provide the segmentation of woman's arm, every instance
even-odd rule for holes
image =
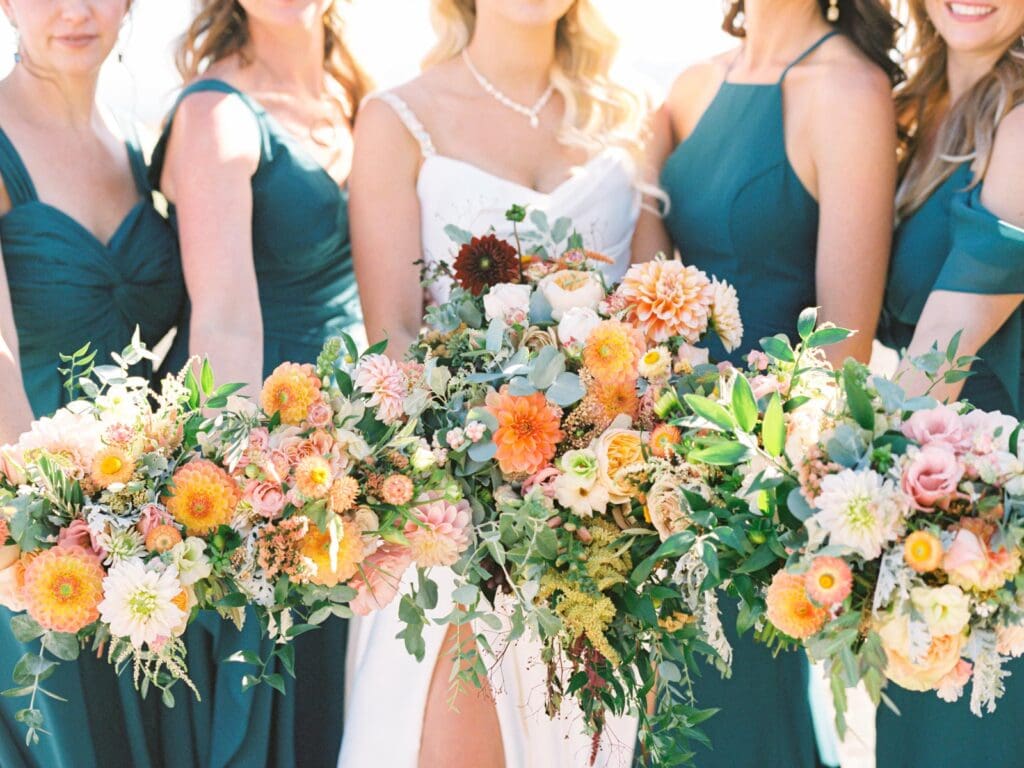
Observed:
[[[944,351],[955,334],[961,332],[958,355],[975,355],[988,340],[999,330],[1024,299],[1024,294],[984,294],[936,290],[929,295],[908,351],[908,357],[914,357],[926,353],[935,343]],[[1021,181],[1020,169],[1024,167],[1024,107],[1019,107],[1002,120],[996,136],[988,171],[982,188],[981,199],[984,207],[1002,220],[1024,229],[1024,185]],[[919,394],[928,390],[930,383],[923,373],[904,362],[900,372],[900,382],[909,393]],[[940,401],[955,400],[960,394],[965,381],[952,383],[940,382],[930,393]],[[1007,265],[1007,269],[1021,270],[1021,265]]]
[[[355,151],[350,181],[350,215],[353,255],[368,340],[375,343],[385,338],[389,340],[387,354],[396,359],[401,359],[422,328],[423,298],[418,261],[423,258],[420,230],[420,208],[416,190],[420,161],[419,146],[389,106],[379,100],[369,100],[360,110],[355,129]]]
[[[19,359],[18,342],[2,250],[0,250],[0,390],[4,395],[0,400],[0,445],[16,442],[21,433],[28,429],[33,416],[26,392],[23,385]]]
[[[197,93],[182,101],[174,118],[161,184],[167,197],[176,205],[184,276],[191,303],[189,353],[208,356],[220,381],[243,382],[258,389],[262,381],[263,353],[263,328],[253,256],[251,178],[258,166],[261,146],[259,128],[252,113],[234,96],[217,93]]]
[[[819,91],[815,103],[813,142],[820,211],[816,273],[816,290],[822,318],[858,332],[850,339],[827,349],[831,362],[838,364],[850,356],[866,363],[869,359],[883,299],[892,241],[897,160],[896,120],[888,82],[882,72],[852,72]]]
[[[631,263],[643,263],[651,260],[659,253],[672,257],[673,245],[664,222],[663,213],[664,201],[648,193],[649,189],[643,189],[643,203],[632,242]],[[659,187],[662,167],[674,149],[669,101],[649,117],[649,131],[643,165],[639,172],[639,178],[646,187]]]

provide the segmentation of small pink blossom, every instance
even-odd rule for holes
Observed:
[[[470,442],[475,443],[480,441],[484,436],[486,432],[486,427],[482,422],[476,421],[471,421],[466,425],[465,432],[465,436]]]
[[[313,455],[326,456],[331,453],[334,447],[334,439],[331,434],[324,430],[318,429],[309,437],[308,442],[313,450]]]
[[[137,524],[137,528],[145,537],[154,528],[161,525],[168,525],[173,523],[173,518],[163,505],[158,503],[148,503],[140,510],[140,518]]]
[[[254,512],[267,519],[274,519],[279,516],[286,503],[286,497],[279,483],[265,482],[252,482],[245,490],[244,498],[250,502]]]
[[[935,408],[917,411],[902,425],[902,431],[905,436],[923,446],[935,444],[944,444],[959,455],[969,448],[969,439],[960,417],[954,409],[944,404]]]
[[[752,378],[750,382],[754,397],[759,400],[763,397],[768,396],[776,392],[783,392],[784,384],[777,376],[771,375],[759,375]]]
[[[946,509],[958,492],[957,487],[964,474],[964,466],[946,443],[930,443],[922,448],[904,469],[901,482],[903,491],[912,499],[913,506],[920,511],[933,511],[936,507]]]
[[[259,454],[263,453],[268,449],[270,442],[269,431],[265,428],[261,427],[250,430],[248,441],[248,451]]]
[[[452,450],[457,451],[464,447],[466,442],[466,437],[464,431],[459,428],[455,428],[447,432],[445,440],[447,444]]]
[[[330,424],[334,413],[329,405],[321,400],[310,405],[307,415],[307,420],[311,426],[319,428],[325,427]]]
[[[299,491],[297,487],[293,487],[288,490],[285,498],[288,503],[297,508],[301,508],[305,503],[305,499]]]
[[[107,429],[105,436],[106,441],[110,444],[124,446],[131,442],[135,436],[135,432],[128,425],[119,422],[110,425]]]
[[[554,499],[556,495],[555,482],[562,473],[554,467],[546,467],[525,480],[522,486],[522,492],[525,496],[535,489],[539,489],[544,496],[550,499]]]
[[[57,545],[63,547],[70,547],[77,546],[90,551],[98,555],[101,553],[101,549],[94,545],[91,533],[88,525],[86,521],[80,518],[75,518],[67,527],[61,528],[58,534],[58,538]]]
[[[973,665],[961,658],[955,667],[944,677],[940,680],[936,687],[938,697],[947,702],[954,702],[962,696],[964,688],[969,681],[973,671]]]
[[[680,347],[677,354],[677,361],[682,363],[684,362],[693,367],[700,365],[704,365],[709,363],[709,350],[705,348],[699,348],[688,343],[683,343]]]
[[[771,361],[767,354],[759,350],[752,350],[747,356],[747,360],[748,366],[755,370],[762,371],[767,370]]]

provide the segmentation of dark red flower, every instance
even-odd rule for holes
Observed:
[[[454,262],[454,275],[460,285],[474,295],[481,295],[487,288],[500,283],[520,283],[520,268],[518,252],[513,246],[493,235],[479,238],[472,238],[470,242],[462,246]]]

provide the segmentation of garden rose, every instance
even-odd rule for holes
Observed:
[[[628,502],[636,493],[634,486],[622,474],[622,470],[632,465],[640,465],[644,463],[642,446],[644,442],[641,432],[614,425],[628,423],[628,419],[619,419],[613,422],[613,426],[600,436],[593,447],[598,457],[598,481],[608,489],[610,503],[620,504]]]
[[[1020,567],[1020,556],[1018,551],[1002,548],[995,552],[974,532],[962,527],[957,532],[952,544],[945,554],[943,561],[943,567],[949,578],[950,583],[969,590],[990,591],[998,588],[1015,575]]]
[[[593,309],[586,307],[570,307],[562,316],[558,324],[557,333],[559,341],[565,346],[577,344],[581,345],[585,343],[591,331],[601,322],[601,318]]]
[[[904,614],[893,614],[884,621],[878,630],[887,658],[886,676],[896,684],[908,690],[917,691],[934,690],[946,676],[956,668],[965,639],[963,634],[934,636],[927,651],[917,663],[910,660],[909,618]]]
[[[528,316],[532,288],[528,285],[505,283],[501,283],[490,288],[483,298],[486,317],[490,321],[497,319],[509,324],[523,324]]]
[[[945,445],[959,454],[968,448],[967,433],[959,415],[952,407],[941,405],[935,408],[917,411],[902,425],[902,434],[924,446],[938,444]]]
[[[570,270],[561,270],[541,279],[538,288],[552,307],[552,318],[559,322],[571,308],[587,308],[594,311],[605,296],[605,289],[597,273],[588,271]]]
[[[930,443],[918,452],[904,469],[901,483],[903,491],[910,497],[915,508],[922,511],[929,511],[937,507],[945,509],[957,493],[957,486],[963,476],[964,467],[948,445],[943,443]]]
[[[279,483],[265,481],[252,484],[247,489],[247,495],[254,512],[267,519],[273,519],[279,516],[285,505],[286,497]]]

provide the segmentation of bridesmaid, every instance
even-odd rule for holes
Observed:
[[[360,313],[349,251],[346,182],[352,158],[351,120],[369,83],[343,42],[342,0],[203,0],[177,58],[187,85],[170,115],[154,157],[152,177],[171,204],[171,215],[180,237],[184,273],[191,303],[189,350],[209,356],[220,380],[247,382],[252,395],[267,374],[284,361],[313,363],[327,338],[360,325]],[[260,647],[257,622],[252,614],[240,633],[210,613],[189,638],[189,652],[202,688],[203,702],[174,710],[171,736],[185,748],[196,745],[191,765],[207,767],[334,766],[341,741],[346,622],[336,616],[296,640],[296,680],[286,675],[288,694],[276,697],[266,685],[242,694],[240,678],[252,668],[222,662],[235,650]],[[274,647],[265,641],[260,649],[265,658]]]
[[[137,324],[147,345],[154,346],[175,324],[185,297],[174,232],[153,207],[143,157],[132,129],[122,130],[95,101],[100,68],[114,47],[130,4],[125,0],[43,3],[33,0],[0,0],[0,5],[17,32],[18,44],[13,71],[0,84],[0,392],[0,444],[15,441],[35,417],[50,414],[68,401],[58,369],[60,354],[73,352],[89,341],[101,363],[128,345]],[[152,695],[143,703],[127,674],[118,679],[109,664],[86,649],[76,663],[63,663],[45,686],[68,701],[37,698],[35,706],[44,711],[48,731],[34,748],[25,747],[25,726],[15,721],[15,713],[27,705],[27,699],[0,699],[0,766],[15,768],[71,765],[92,768],[152,765],[146,738],[160,704]],[[9,688],[13,666],[29,647],[14,640],[9,627],[10,612],[0,608],[0,685]]]
[[[682,72],[656,121],[651,156],[672,203],[664,219],[644,211],[633,246],[637,261],[676,248],[683,260],[733,283],[737,288],[745,329],[744,349],[755,349],[763,336],[794,333],[800,310],[820,304],[822,318],[860,332],[831,351],[834,359],[868,359],[882,298],[891,238],[896,167],[896,134],[890,87],[902,76],[892,57],[897,24],[880,0],[735,0],[727,12],[724,30],[743,39],[742,47]],[[754,766],[805,768],[816,764],[805,661],[796,653],[773,659],[769,649],[735,633],[736,602],[725,600],[723,619],[735,649],[730,680],[709,669],[695,686],[699,704],[724,710],[703,725],[715,748],[698,756],[700,766]],[[712,358],[737,362],[742,354],[727,355],[715,342]]]
[[[979,408],[1024,417],[1024,311],[1024,181],[1024,1],[994,0],[983,5],[911,0],[909,6],[916,36],[912,50],[914,74],[897,94],[897,113],[911,140],[896,201],[899,219],[880,335],[886,344],[919,356],[936,343],[944,350],[955,333],[962,330],[960,353],[980,356],[966,382],[939,385],[932,393],[940,400],[964,398]],[[1019,660],[1010,666],[1013,676],[995,713],[977,719],[964,701],[949,705],[933,695],[909,692],[891,685],[887,691],[902,713],[901,717],[881,706],[877,718],[877,763],[880,768],[906,768],[923,765],[983,765],[1001,768],[1020,765],[1024,746],[1024,692],[1018,687],[1024,666]],[[924,392],[929,386],[923,375],[905,365],[901,382],[912,392]]]
[[[629,265],[631,240],[640,206],[634,158],[642,153],[643,102],[609,76],[618,41],[591,0],[432,0],[432,14],[439,41],[420,76],[367,102],[360,115],[352,179],[354,252],[370,341],[389,337],[389,353],[400,358],[422,326],[424,303],[418,261],[434,266],[451,260],[457,250],[443,230],[449,223],[478,234],[493,227],[501,238],[513,236],[503,212],[518,203],[554,222],[568,216],[589,247],[610,257],[605,276],[618,281]],[[493,665],[494,700],[474,690],[448,705],[454,635],[435,625],[425,628],[426,660],[419,665],[395,638],[401,628],[396,601],[382,611],[354,621],[350,649],[350,713],[339,768],[382,764],[392,768],[486,766],[553,768],[589,765],[591,741],[582,731],[580,716],[549,720],[543,713],[544,668],[536,645],[518,642]],[[617,754],[600,756],[601,765],[629,763],[636,722],[624,718],[610,724],[604,744]],[[432,283],[427,300],[438,304],[448,300],[449,282]]]

